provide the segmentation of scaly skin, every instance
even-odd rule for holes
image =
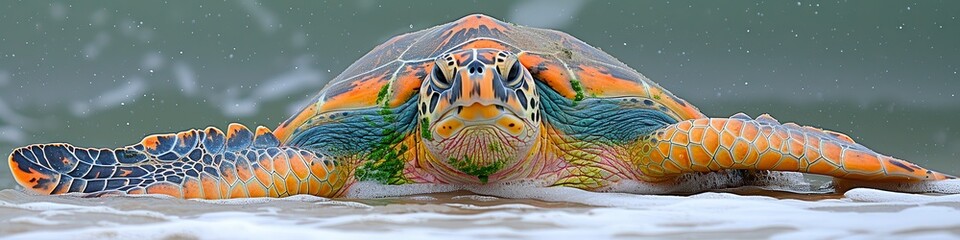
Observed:
[[[752,120],[741,113],[729,119],[716,118],[689,120],[674,124],[657,131],[640,141],[634,164],[644,173],[642,180],[657,181],[671,178],[679,174],[694,172],[710,172],[725,169],[754,169],[801,172],[826,175],[844,179],[878,181],[915,181],[952,179],[953,177],[929,170],[908,162],[880,154],[858,144],[845,135],[812,127],[802,127],[793,123],[781,124],[767,114]]]
[[[15,150],[10,156],[10,165],[17,182],[35,192],[46,194],[58,194],[72,192],[107,194],[116,193],[139,194],[162,194],[182,198],[218,199],[256,197],[280,197],[301,194],[325,196],[337,196],[342,194],[352,171],[350,166],[344,166],[308,151],[281,146],[269,129],[260,126],[255,134],[239,124],[231,124],[225,136],[219,129],[211,127],[204,130],[189,130],[174,134],[151,135],[145,138],[139,144],[117,149],[95,149],[77,148],[67,144],[32,145]]]
[[[27,189],[44,194],[75,192],[98,194],[162,194],[185,198],[279,197],[300,194],[342,198],[358,180],[391,185],[422,183],[447,184],[488,184],[519,180],[536,180],[547,186],[562,186],[605,191],[625,181],[666,182],[687,174],[733,169],[791,171],[829,175],[839,179],[911,183],[954,178],[867,149],[841,134],[794,124],[781,124],[767,115],[752,120],[741,113],[730,118],[707,118],[693,105],[677,97],[606,53],[563,33],[508,24],[483,15],[470,15],[454,22],[394,38],[370,52],[329,83],[311,103],[272,132],[260,126],[255,133],[238,124],[231,124],[225,134],[215,128],[149,136],[139,143],[114,150],[82,148],[60,143],[25,146],[14,150],[8,159],[15,180]]]

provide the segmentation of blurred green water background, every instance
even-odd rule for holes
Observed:
[[[960,98],[960,1],[546,1],[320,1],[286,2],[245,0],[241,1],[7,1],[0,3],[0,151],[4,157],[12,148],[32,143],[67,142],[82,146],[116,147],[138,142],[144,135],[236,122],[273,127],[294,112],[332,78],[366,52],[392,36],[448,22],[471,13],[483,13],[512,23],[563,30],[613,55],[712,116],[728,116],[741,111],[753,116],[767,112],[784,122],[792,121],[844,132],[868,147],[952,174],[960,173]],[[14,187],[4,161],[0,177],[0,188]]]

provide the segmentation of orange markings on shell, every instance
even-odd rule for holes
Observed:
[[[281,143],[286,142],[296,128],[300,126],[318,113],[315,102],[310,104],[298,113],[292,118],[286,121],[276,128],[273,132],[274,134]]]
[[[392,107],[398,107],[404,103],[416,94],[421,86],[421,84],[425,77],[429,75],[431,69],[433,69],[434,64],[432,61],[418,65],[411,65],[409,64],[404,66],[405,69],[399,74],[392,84],[393,96],[388,98],[390,99],[389,105]]]
[[[479,49],[483,48],[504,49],[508,49],[504,45],[496,41],[491,40],[487,39],[478,39],[480,40],[473,41],[469,43],[464,45],[461,49]],[[481,54],[488,54],[482,57],[486,59],[494,59],[493,55],[497,53],[494,52],[485,52]]]
[[[605,67],[580,64],[579,67],[580,71],[574,71],[577,75],[583,86],[585,91],[594,94],[606,96],[649,96],[646,90],[638,83],[632,80],[618,78],[611,75]],[[659,101],[665,101],[663,98]]]
[[[478,14],[474,14],[462,18],[454,22],[449,28],[449,29],[442,33],[443,41],[437,44],[437,50],[451,42],[452,38],[456,36],[459,31],[467,32],[472,29],[480,29],[481,26],[493,31],[507,32],[507,28],[499,21],[490,17]]]
[[[363,79],[350,82],[350,90],[328,98],[321,108],[319,112],[326,112],[332,110],[337,110],[375,106],[378,94],[382,87],[387,84],[389,75],[387,75],[385,71],[384,74],[376,75],[370,75]]]
[[[561,95],[569,99],[574,99],[577,94],[570,85],[570,80],[567,72],[568,70],[560,65],[539,55],[525,52],[519,55],[518,58],[527,69],[532,69],[531,74],[535,74],[534,77],[556,91]]]

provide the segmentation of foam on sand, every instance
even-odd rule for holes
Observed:
[[[406,197],[364,201],[334,200],[310,196],[298,196],[276,199],[198,201],[148,197],[75,198],[51,196],[31,196],[10,190],[0,191],[0,233],[12,239],[88,238],[99,239],[138,239],[193,238],[203,239],[260,238],[280,239],[304,236],[316,236],[328,239],[410,238],[415,239],[497,239],[506,238],[549,239],[639,237],[666,238],[754,238],[799,239],[848,238],[868,239],[889,238],[903,239],[932,237],[940,239],[958,238],[957,230],[960,225],[960,195],[937,196],[899,193],[869,189],[852,189],[841,199],[810,201],[709,192],[688,196],[672,196],[590,192],[572,188],[544,188],[533,181],[509,184],[480,186],[458,186],[478,194],[428,194],[435,202],[424,202]],[[448,189],[444,187],[426,185],[386,190],[401,192]],[[562,205],[558,207],[547,207],[530,198],[553,201],[565,201],[589,205]],[[150,217],[151,221],[129,222],[131,216]]]

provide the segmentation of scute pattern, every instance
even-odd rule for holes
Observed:
[[[433,61],[437,56],[457,50],[476,48],[494,48],[508,51],[521,56],[521,62],[536,78],[570,99],[575,99],[577,90],[581,92],[580,98],[593,97],[643,96],[658,99],[684,119],[703,117],[695,107],[691,106],[611,56],[565,33],[553,30],[535,28],[506,23],[481,14],[473,14],[450,23],[395,37],[373,49],[329,83],[311,105],[304,107],[305,112],[313,106],[320,106],[315,113],[371,107],[376,106],[376,86],[389,86],[387,99],[391,99],[390,106],[395,107],[412,97],[420,84],[411,84],[410,72],[424,73],[415,75],[420,82],[433,66]],[[286,133],[285,125],[299,125],[295,115],[276,131]],[[595,69],[610,76],[585,73],[580,72]],[[583,86],[574,86],[574,81]],[[349,99],[338,101],[331,99]]]
[[[853,141],[845,135],[812,127],[806,127],[791,123],[782,124],[766,114],[752,120],[744,114],[739,114],[727,119],[718,118],[689,120],[665,127],[651,134],[641,141],[637,149],[635,164],[644,174],[647,181],[660,181],[687,172],[709,172],[727,169],[755,169],[805,172],[832,176],[840,178],[876,181],[913,181],[950,179],[954,177],[928,170],[908,162],[877,153]]]
[[[162,194],[185,198],[201,198],[214,199],[244,197],[277,197],[298,194],[310,194],[322,196],[335,196],[348,179],[346,172],[336,163],[317,153],[283,146],[266,127],[258,127],[256,134],[239,124],[231,124],[225,136],[219,129],[211,127],[203,131],[189,130],[174,134],[153,135],[145,138],[139,144],[117,149],[78,148],[68,144],[33,145],[15,150],[10,156],[10,163],[17,181],[31,189],[42,193],[53,194],[72,192],[101,194],[112,193],[145,193]]]

